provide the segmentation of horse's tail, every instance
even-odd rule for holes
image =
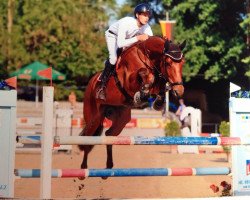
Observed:
[[[88,127],[91,127],[93,122],[96,120],[96,115],[98,111],[98,110],[95,99],[95,90],[97,81],[99,74],[100,73],[97,74],[91,78],[85,91],[84,100],[84,118],[86,125],[80,133],[79,135],[82,136],[100,136],[103,130],[103,125],[102,120],[99,121],[101,121],[99,125],[96,129],[90,132],[89,131]],[[87,146],[86,145],[78,145],[79,149],[82,151],[85,149],[83,148]]]

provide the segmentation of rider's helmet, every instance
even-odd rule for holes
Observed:
[[[139,14],[142,13],[147,13],[148,12],[150,16],[151,14],[151,10],[149,4],[145,3],[140,3],[142,4],[138,4],[135,8],[134,11],[134,15],[136,19],[136,14],[139,13]]]

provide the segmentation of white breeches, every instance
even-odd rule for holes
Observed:
[[[114,35],[106,31],[105,36],[108,49],[109,53],[109,60],[110,64],[115,65],[117,60],[117,48],[118,50],[117,41],[117,37]]]

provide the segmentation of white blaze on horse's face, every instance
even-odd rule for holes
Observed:
[[[168,80],[170,83],[173,93],[178,97],[182,97],[184,93],[184,87],[182,83],[182,68],[184,63],[184,59],[183,58],[180,62],[176,62],[171,59],[172,58],[167,57],[166,60],[166,61],[168,64],[167,68]]]

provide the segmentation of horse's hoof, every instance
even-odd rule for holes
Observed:
[[[159,111],[163,110],[164,106],[154,105],[153,104],[153,109],[157,111]]]
[[[81,165],[81,169],[87,169],[87,166]],[[84,177],[76,177],[80,180],[84,180],[86,178]]]
[[[86,178],[84,177],[78,177],[79,180],[84,180]]]
[[[166,102],[162,101],[155,101],[154,100],[153,105],[154,110],[159,111],[161,111],[164,107],[164,103]]]

